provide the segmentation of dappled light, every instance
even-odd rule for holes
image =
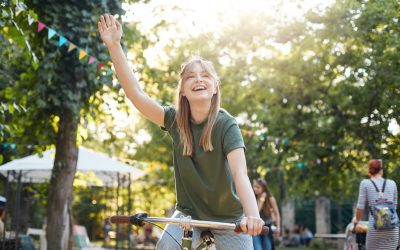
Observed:
[[[146,212],[152,216],[170,217],[177,207],[191,213],[198,208],[192,199],[211,192],[210,197],[217,194],[216,187],[228,177],[230,190],[221,199],[204,201],[204,215],[222,208],[228,200],[231,204],[225,210],[243,206],[243,190],[235,186],[236,170],[251,180],[260,178],[266,181],[280,211],[280,235],[275,240],[283,247],[284,228],[297,231],[295,224],[302,225],[320,237],[310,245],[323,246],[328,237],[339,237],[334,247],[341,243],[347,227],[352,221],[361,181],[369,177],[367,164],[370,159],[380,159],[383,164],[384,178],[400,183],[399,155],[400,151],[399,18],[399,1],[374,1],[251,0],[243,1],[219,0],[190,1],[182,0],[122,1],[32,1],[21,0],[0,2],[0,178],[0,196],[6,197],[6,214],[3,220],[7,235],[26,235],[28,227],[37,234],[33,244],[40,245],[39,235],[47,235],[48,249],[67,249],[68,237],[61,239],[59,235],[71,235],[85,242],[95,242],[106,248],[124,248],[145,247],[145,235],[154,241],[157,230],[106,223],[110,216]],[[233,162],[230,153],[245,146],[245,159],[239,167]],[[226,118],[210,111],[221,93],[221,108],[229,112]],[[194,58],[203,58],[212,62],[197,61],[180,77],[181,64]],[[222,156],[224,171],[220,171],[217,160],[206,158],[218,153],[209,149],[209,144]],[[231,119],[234,132],[218,124],[219,119]],[[242,145],[223,136],[236,132]],[[207,129],[212,124],[211,133],[203,137],[196,129]],[[111,17],[100,19],[106,12],[115,15],[116,22]],[[234,213],[222,218],[221,213],[212,218],[224,220]],[[176,187],[187,187],[191,196]],[[223,146],[231,142],[235,149]],[[82,165],[84,153],[90,153]],[[75,225],[78,231],[73,233],[69,231]]]

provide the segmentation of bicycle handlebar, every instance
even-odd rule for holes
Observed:
[[[118,224],[133,224],[137,226],[143,226],[145,221],[146,222],[172,224],[178,225],[184,228],[199,227],[203,228],[222,229],[234,230],[237,233],[243,233],[239,223],[233,224],[235,223],[227,223],[208,221],[196,220],[192,220],[190,216],[181,216],[181,218],[173,218],[151,217],[147,217],[147,213],[139,213],[132,216],[114,216],[110,217],[110,222]],[[264,225],[261,234],[265,235],[269,233],[270,227]],[[271,230],[275,232],[275,226],[271,226]]]

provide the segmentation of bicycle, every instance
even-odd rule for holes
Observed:
[[[346,235],[345,248],[343,249],[350,249],[365,250],[366,248],[366,236],[368,229],[368,221],[361,221],[356,225],[353,223],[348,224],[346,228]]]
[[[239,224],[208,221],[196,220],[192,220],[190,216],[182,216],[178,218],[148,217],[146,213],[138,213],[132,216],[114,216],[110,217],[110,222],[116,224],[131,224],[142,227],[145,222],[158,226],[156,223],[170,224],[179,225],[184,231],[182,239],[180,244],[174,237],[173,239],[178,243],[182,250],[192,250],[192,245],[193,227],[201,228],[214,229],[219,229],[232,230],[237,233],[241,233],[242,231]],[[194,250],[211,249],[215,249],[215,243],[214,238],[212,234],[209,230],[205,230],[200,234],[201,243]],[[269,226],[264,226],[262,230],[261,234],[268,234],[270,230],[275,231],[275,226],[267,227]]]

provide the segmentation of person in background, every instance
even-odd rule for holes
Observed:
[[[144,226],[141,234],[139,237],[139,242],[143,244],[145,246],[152,246],[154,247],[157,243],[158,239],[157,238],[153,233],[153,226],[149,223]]]
[[[301,240],[302,245],[308,246],[313,237],[313,236],[312,232],[305,226],[302,226],[301,231]]]
[[[391,201],[395,204],[397,204],[398,196],[397,185],[393,180],[385,179],[383,177],[383,166],[381,160],[377,159],[373,159],[368,162],[368,174],[371,178],[362,180],[360,184],[359,193],[355,217],[353,219],[354,226],[356,227],[363,215],[365,209],[370,209],[374,206],[376,201],[380,198],[379,192],[377,192],[374,186],[375,184],[378,190],[382,192],[383,198]],[[399,236],[399,228],[397,227],[389,229],[377,230],[374,227],[374,218],[370,212],[369,216],[368,229],[366,240],[366,250],[389,250],[398,248]],[[385,183],[385,187],[383,193],[382,190]]]
[[[261,235],[253,236],[253,246],[255,250],[275,250],[274,241],[274,234],[279,237],[280,227],[280,215],[278,207],[276,201],[274,197],[268,189],[266,181],[262,179],[258,179],[253,181],[253,190],[256,197],[258,207],[260,216],[264,221],[265,224],[269,226],[274,225],[276,226],[276,229],[273,233],[271,229],[269,235]]]
[[[5,209],[7,199],[5,197],[1,196],[0,197],[0,239],[3,239],[5,234],[5,229],[4,220],[6,212]]]
[[[109,219],[105,219],[104,222],[103,227],[104,241],[105,245],[107,245],[109,243],[110,239],[109,231],[110,232],[112,228],[112,227],[110,222]]]

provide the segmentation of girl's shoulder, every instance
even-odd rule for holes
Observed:
[[[225,122],[230,121],[236,123],[237,123],[235,117],[232,116],[229,112],[222,108],[220,108],[217,119],[217,122]]]

